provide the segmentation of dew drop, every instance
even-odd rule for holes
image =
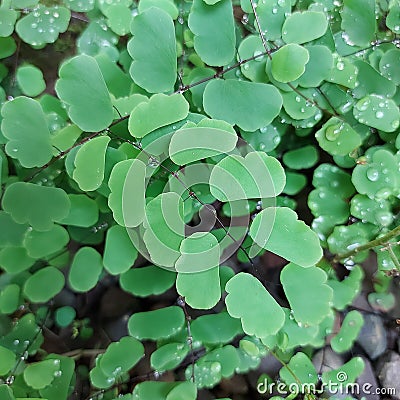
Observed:
[[[257,50],[255,52],[254,50],[253,56],[255,57],[255,61],[259,61],[258,62],[262,61],[263,57],[261,56],[263,53],[261,51]]]
[[[339,71],[345,70],[344,69],[344,63],[342,61],[338,61],[340,62],[337,62],[336,66]]]
[[[384,117],[384,113],[381,111],[377,111],[375,115],[376,118],[378,119],[382,119]]]
[[[368,179],[373,182],[377,181],[379,178],[379,171],[377,169],[373,168],[369,168],[366,173]]]

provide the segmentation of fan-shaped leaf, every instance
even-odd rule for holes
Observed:
[[[327,46],[319,45],[309,45],[304,47],[308,52],[309,56],[309,60],[305,66],[305,72],[298,78],[298,82],[300,86],[307,87],[316,87],[320,85],[324,80],[328,80],[331,71],[333,67],[333,58],[332,54],[330,50]]]
[[[227,64],[232,61],[235,55],[235,46],[236,42],[232,3],[230,0],[222,0],[213,5],[206,4],[203,0],[194,0],[190,13],[188,23],[190,29],[194,35],[194,47],[197,53],[206,64],[213,66],[222,66]]]
[[[376,27],[375,10],[375,0],[344,0],[343,5],[343,9],[341,13],[342,21],[341,26],[343,30],[348,37],[347,42],[357,46],[364,47],[369,46],[371,41],[374,39]]]
[[[318,160],[319,156],[316,147],[311,145],[307,145],[302,147],[286,152],[283,157],[283,161],[287,167],[294,169],[303,169],[310,168],[316,164]]]
[[[190,236],[183,239],[180,245],[180,255],[175,264],[175,268],[177,272],[189,274],[203,272],[219,265],[220,255],[220,247],[217,239],[211,232],[195,232]],[[206,274],[201,277],[204,278],[208,275]],[[187,281],[188,277],[183,279]]]
[[[7,374],[14,367],[16,359],[14,352],[5,347],[1,346],[0,347],[0,361],[1,359],[0,366],[0,375],[3,376]]]
[[[202,121],[211,121],[204,118],[196,127],[178,129],[172,137],[169,147],[169,154],[171,159],[175,164],[180,165],[186,164],[223,153],[228,153],[234,149],[238,138],[236,133],[232,128],[228,130],[204,126],[206,124]]]
[[[251,152],[244,157],[236,155],[230,155],[224,158],[213,168],[210,178],[210,188],[212,195],[221,201],[233,201],[242,199],[275,197],[282,192],[286,182],[284,171],[278,160],[271,156],[266,155],[264,152]]]
[[[69,273],[68,279],[69,283],[74,290],[78,292],[86,292],[92,289],[97,283],[103,268],[101,256],[96,250],[90,247],[81,247],[75,255]]]
[[[63,63],[59,71],[60,79],[56,82],[55,89],[60,99],[70,106],[67,111],[72,121],[80,128],[85,131],[90,132],[100,131],[109,126],[113,119],[114,113],[109,93],[100,69],[95,59],[92,57],[82,54],[74,57]]]
[[[24,371],[24,379],[26,383],[30,386],[35,389],[42,389],[51,384],[55,377],[55,373],[59,370],[60,360],[55,359],[53,360],[46,360],[35,363],[28,365]]]
[[[311,41],[324,35],[328,27],[328,21],[326,16],[323,12],[311,11],[306,11],[302,12],[296,12],[288,16],[285,21],[282,28],[282,39],[287,43],[295,43],[299,44]],[[307,30],[303,28],[307,26]]]
[[[264,1],[260,1],[257,3],[257,7],[256,11],[258,16],[261,27],[264,30],[263,33],[266,39],[274,41],[281,38],[282,26],[286,18],[286,16],[290,14],[292,4],[290,0],[268,0]],[[245,0],[246,6],[249,6],[249,2]],[[251,4],[248,12],[252,12]],[[257,26],[256,20],[254,24],[256,28]]]
[[[47,124],[42,108],[38,102],[32,99],[25,97],[18,97],[12,101],[8,102],[3,105],[1,113],[3,118],[1,126],[3,135],[9,140],[6,145],[5,151],[10,157],[18,159],[22,166],[29,168],[46,164],[52,157],[52,149],[49,130]]]
[[[301,352],[298,352],[291,358],[287,366],[282,367],[279,373],[280,377],[291,387],[298,385],[297,388],[301,393],[302,391],[301,384],[316,384],[318,377],[315,368],[313,364],[307,355]]]
[[[273,54],[271,64],[271,71],[273,78],[280,82],[284,82],[285,83],[293,81],[299,78],[305,71],[306,67],[305,67],[309,60],[309,53],[306,48],[297,44],[292,43],[283,46]]]
[[[144,355],[144,348],[141,342],[134,338],[128,336],[121,338],[118,342],[114,342],[109,345],[106,351],[102,356],[98,364],[101,369],[106,376],[111,376],[116,377],[119,375],[129,371]]]
[[[63,248],[69,241],[69,235],[66,229],[59,225],[54,225],[50,230],[42,232],[34,230],[30,230],[26,233],[23,244],[27,250],[30,257],[38,259],[48,256],[55,253]]]
[[[19,86],[24,94],[28,96],[34,97],[38,95],[45,90],[46,84],[43,78],[42,71],[38,68],[32,65],[23,65],[17,69],[16,78]]]
[[[71,13],[67,8],[56,5],[53,7],[47,7],[43,5],[39,5],[31,12],[18,21],[15,28],[20,38],[27,43],[33,46],[40,46],[47,43],[54,43],[60,34],[66,31],[69,24]]]
[[[14,28],[15,23],[18,17],[18,13],[14,10],[5,8],[8,6],[0,8],[0,21],[2,21],[2,24],[0,24],[0,37],[7,37],[13,34]]]
[[[185,344],[181,343],[169,343],[160,347],[152,353],[150,360],[152,368],[158,371],[165,371],[176,368],[185,358],[189,351],[189,346]]]
[[[60,188],[41,186],[29,183],[17,182],[8,186],[4,194],[2,203],[4,211],[8,212],[17,223],[22,224],[29,223],[35,230],[42,231],[50,230],[53,226],[53,221],[57,221],[67,216],[70,208],[70,202],[66,193]]]
[[[400,184],[397,169],[397,161],[394,155],[390,151],[383,149],[378,149],[373,154],[371,159],[366,165],[359,164],[354,168],[352,176],[352,181],[359,194],[366,194],[368,197],[380,200],[388,198]]]
[[[273,207],[268,207],[257,214],[250,228],[250,235],[255,242],[261,247],[304,267],[310,267],[319,261],[322,256],[322,251],[318,237],[305,223],[297,219],[297,214],[291,209],[284,207],[277,208]]]
[[[64,286],[65,280],[64,275],[57,268],[49,266],[41,269],[36,272],[27,279],[24,286],[23,291],[25,295],[30,301],[38,303],[47,302],[53,297],[61,291]]]
[[[360,135],[347,123],[336,117],[333,117],[325,123],[321,129],[317,131],[315,135],[320,147],[332,155],[347,155],[352,151],[360,146],[362,142]]]
[[[125,228],[118,225],[113,225],[107,232],[103,259],[104,267],[110,274],[115,275],[126,272],[133,264],[138,256],[138,252],[134,246],[130,237]]]
[[[283,102],[282,97],[278,89],[274,86],[266,84],[249,82],[230,79],[225,80],[217,79],[208,83],[204,92],[204,110],[213,118],[224,120],[231,124],[235,124],[246,131],[254,131],[270,124],[279,113]]]
[[[282,309],[257,278],[249,274],[241,272],[228,281],[226,288],[228,295],[225,300],[228,312],[232,317],[241,319],[243,329],[245,333],[259,337],[263,337],[276,334],[283,325],[285,319],[285,315]],[[243,296],[244,292],[247,295]]]
[[[361,123],[381,130],[387,132],[393,132],[399,127],[400,121],[400,112],[397,105],[392,99],[388,99],[377,95],[371,94],[358,101],[353,110],[354,117]]]
[[[106,136],[102,136],[90,140],[82,145],[77,152],[74,161],[75,168],[73,172],[73,178],[78,184],[81,190],[86,191],[92,191],[98,189],[104,179],[105,155],[110,138]]]
[[[176,276],[174,272],[165,270],[155,266],[147,266],[149,267],[134,268],[120,275],[120,284],[122,289],[136,296],[145,297],[152,295],[158,295],[165,292],[172,287],[175,282]]]
[[[60,398],[67,397],[69,392],[72,378],[74,373],[75,367],[74,361],[71,357],[61,356],[57,354],[50,354],[46,360],[59,361],[58,370],[54,372],[55,378],[50,385],[38,391],[43,398],[53,399],[51,398]]]
[[[133,60],[130,71],[133,80],[140,86],[151,93],[164,92],[168,92],[173,89],[177,75],[177,54],[176,47],[175,30],[172,17],[160,8],[152,7],[138,14],[133,20],[131,26],[132,38],[128,44],[128,50]],[[162,54],[162,62],[160,62],[160,54]]]
[[[195,273],[178,273],[176,284],[176,287],[179,294],[185,297],[186,303],[193,308],[200,309],[210,309],[217,304],[221,297],[221,292],[219,274],[219,266],[204,271]]]
[[[64,225],[69,225],[83,227],[89,227],[93,225],[98,221],[99,211],[97,204],[94,200],[83,194],[70,194],[68,195],[71,205],[70,210],[68,215],[64,218],[58,221],[56,221]]]
[[[181,308],[176,306],[170,306],[158,310],[138,313],[132,315],[128,322],[128,327],[130,335],[139,339],[148,339],[157,340],[170,337],[179,332],[183,327],[185,320],[184,314]]]
[[[183,205],[183,200],[178,194],[171,192],[167,192],[159,195],[148,203],[146,207],[146,213],[145,230],[143,238],[151,257],[152,261],[157,264],[166,267],[174,267],[176,262],[181,255],[179,249],[184,236]],[[195,244],[195,241],[189,240],[188,244]],[[188,252],[190,255],[191,251],[189,248]]]
[[[204,343],[214,344],[227,343],[234,339],[238,334],[242,333],[241,324],[239,320],[230,316],[227,312],[219,312],[221,313],[202,315],[194,320],[191,325],[191,329],[194,340],[198,340]]]
[[[141,102],[131,112],[128,124],[129,131],[133,137],[141,138],[158,128],[174,123],[183,119],[188,115],[189,109],[189,105],[182,94],[166,95],[160,93],[152,96],[148,102]]]
[[[145,184],[146,166],[142,161],[136,159],[132,160],[125,160],[116,164],[112,170],[108,184],[111,192],[108,200],[108,204],[112,211],[114,219],[119,225],[129,227],[134,227],[143,222],[145,215]]]
[[[20,301],[20,286],[16,284],[9,284],[3,288],[0,294],[0,312],[4,314],[10,314],[16,311],[19,305]],[[6,374],[0,372],[1,376],[2,375]],[[0,358],[3,359],[3,355]]]
[[[340,330],[331,340],[331,346],[334,351],[338,353],[342,353],[348,350],[352,347],[354,342],[358,336],[362,327],[364,320],[361,313],[355,310],[351,310],[345,317],[342,323]]]
[[[284,267],[281,273],[281,280],[285,294],[293,311],[294,317],[298,323],[310,325],[314,325],[318,324],[330,313],[331,307],[330,305],[333,297],[333,290],[326,284],[327,276],[325,272],[321,269],[316,267],[304,268],[292,263]],[[307,285],[303,284],[307,281]]]

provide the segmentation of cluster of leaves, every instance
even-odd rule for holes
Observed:
[[[39,4],[37,0],[6,0],[0,6],[0,70],[1,133],[0,170],[2,197],[0,216],[0,323],[0,398],[8,400],[30,397],[52,400],[67,399],[74,387],[75,369],[73,358],[40,352],[43,326],[78,326],[74,309],[65,304],[53,310],[48,304],[67,287],[78,294],[92,290],[108,274],[118,277],[121,288],[135,297],[158,296],[175,286],[180,301],[160,309],[135,313],[128,319],[128,335],[109,345],[90,371],[90,384],[111,400],[124,393],[124,399],[157,400],[196,399],[198,389],[215,387],[222,379],[257,368],[267,352],[283,362],[279,377],[287,384],[312,384],[338,380],[338,371],[325,372],[320,378],[311,361],[312,349],[325,347],[329,335],[331,348],[340,354],[350,350],[364,321],[358,310],[347,313],[338,332],[333,332],[335,317],[357,297],[364,274],[359,264],[372,248],[377,251],[378,273],[370,303],[383,311],[391,308],[395,299],[388,291],[391,271],[400,269],[396,244],[400,188],[399,41],[400,7],[395,0],[264,0],[141,0],[137,3],[130,0],[64,0],[62,4]],[[25,62],[8,71],[9,61],[22,41],[40,52],[71,26],[71,14],[88,20],[76,43],[77,54],[60,65],[54,96],[47,93],[41,69]],[[248,261],[268,251],[289,261],[279,275],[287,307],[282,307],[250,269]],[[131,370],[144,355],[143,341],[155,341],[157,345],[149,360],[154,377],[185,367],[186,381],[166,382],[150,380],[137,384],[132,393],[126,394]],[[297,202],[312,176],[313,189],[308,196],[308,205],[314,218],[310,227],[297,217]],[[341,367],[350,383],[363,372],[363,359],[354,357]],[[333,264],[341,262],[351,271],[343,282],[337,279]],[[234,253],[244,269],[238,272],[223,262]],[[150,261],[147,266],[133,267],[139,252]],[[190,321],[188,307],[208,312]],[[228,228],[221,224],[221,217],[232,222]],[[248,222],[234,225],[237,217]]]

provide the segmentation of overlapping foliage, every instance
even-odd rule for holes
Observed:
[[[310,359],[313,350],[328,345],[338,354],[350,350],[364,321],[357,311],[348,312],[338,332],[333,332],[335,315],[346,310],[359,292],[364,273],[359,265],[372,250],[377,251],[378,271],[370,304],[386,311],[395,301],[388,291],[390,278],[400,270],[396,244],[400,191],[400,116],[399,107],[400,11],[396,0],[189,0],[79,0],[41,4],[36,0],[6,0],[0,5],[0,98],[1,106],[0,157],[1,199],[0,224],[0,399],[29,398],[63,400],[72,393],[78,371],[71,356],[41,352],[44,328],[73,326],[77,336],[91,335],[87,320],[78,320],[74,308],[52,300],[66,288],[80,294],[99,286],[107,274],[116,276],[122,289],[134,297],[157,296],[174,287],[177,302],[159,309],[134,313],[127,322],[127,335],[110,344],[90,368],[91,398],[155,400],[195,399],[201,388],[212,388],[225,378],[254,369],[268,352],[283,362],[279,375],[286,384],[316,384],[319,375]],[[60,65],[54,88],[33,61],[20,60],[21,42],[39,53],[63,41],[63,32],[72,32],[77,20],[84,19],[76,43],[76,52]],[[280,274],[285,307],[254,273],[254,265],[267,250],[289,261]],[[150,358],[148,379],[131,389],[132,369],[144,357],[144,341],[157,342]],[[341,368],[350,383],[362,373],[363,361],[355,356]],[[306,198],[313,217],[309,227],[297,209],[297,200]],[[155,380],[166,371],[184,372],[174,383]],[[342,263],[351,271],[342,282],[335,275],[335,265]],[[338,369],[323,373],[322,382],[338,380]],[[191,322],[189,306],[204,313]],[[237,269],[224,264],[231,256],[240,262]],[[146,265],[135,265],[139,253],[148,259]]]

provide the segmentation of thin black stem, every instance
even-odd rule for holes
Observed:
[[[178,304],[182,309],[184,313],[186,322],[187,332],[187,341],[190,349],[191,365],[191,380],[194,384],[195,380],[195,359],[193,345],[193,337],[191,331],[191,317],[189,313],[188,312],[185,299],[183,296],[179,296],[177,302]]]

